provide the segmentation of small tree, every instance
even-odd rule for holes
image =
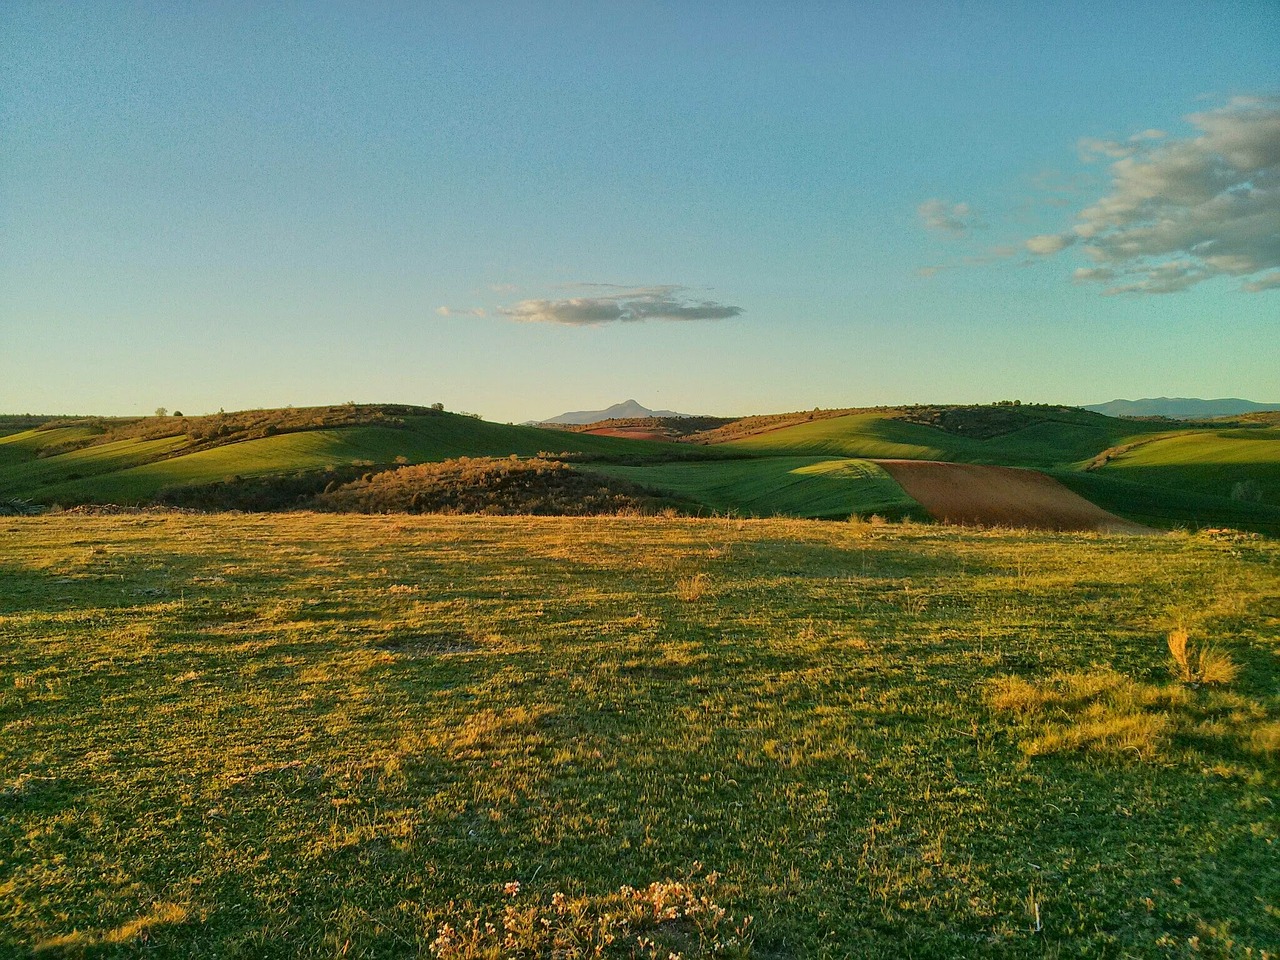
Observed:
[[[156,408],[155,413],[156,417],[166,417],[168,414],[168,409],[162,406]]]

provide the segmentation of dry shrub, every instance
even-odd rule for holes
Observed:
[[[682,602],[696,602],[706,594],[710,587],[710,577],[706,574],[701,572],[679,579],[675,586],[676,595]]]
[[[1188,630],[1183,626],[1178,626],[1169,632],[1167,642],[1171,658],[1170,671],[1180,681],[1189,685],[1210,684],[1228,684],[1235,680],[1240,670],[1227,653],[1206,645],[1193,643],[1190,639]]]

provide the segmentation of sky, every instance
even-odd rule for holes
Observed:
[[[0,412],[125,415],[355,402],[439,403],[498,421],[522,421],[634,399],[648,406],[716,416],[904,403],[1039,402],[1079,404],[1153,396],[1239,397],[1280,402],[1280,3],[1194,2],[685,2],[236,3],[8,2],[0,5]]]

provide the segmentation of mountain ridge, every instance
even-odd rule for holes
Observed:
[[[571,425],[584,425],[611,419],[674,418],[691,418],[697,415],[665,410],[650,410],[634,399],[629,399],[610,406],[602,410],[578,411],[567,412],[551,418],[531,422],[540,423]]]
[[[1135,400],[1117,399],[1102,404],[1084,405],[1082,409],[1113,417],[1144,417],[1161,416],[1173,419],[1196,419],[1229,416],[1275,410],[1280,410],[1280,402],[1263,403],[1237,398],[1202,399],[1198,398],[1160,397]]]

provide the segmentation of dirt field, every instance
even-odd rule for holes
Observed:
[[[645,440],[663,442],[669,442],[674,439],[670,434],[651,427],[602,427],[582,431],[591,435],[619,437],[637,440]]]
[[[1036,471],[1006,467],[909,460],[876,460],[912,498],[916,499],[935,519],[950,523],[990,526],[1007,526],[1066,531],[1100,531],[1150,533],[1154,531],[1111,514],[1072,492],[1050,477]]]

